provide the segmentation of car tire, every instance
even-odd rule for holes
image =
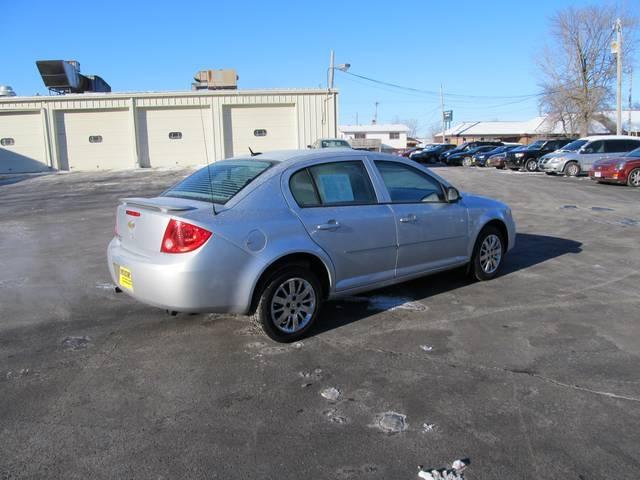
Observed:
[[[545,172],[545,174],[550,176],[555,175],[555,172]]]
[[[570,162],[565,165],[565,166],[563,170],[564,174],[569,177],[575,177],[579,175],[580,173],[580,167],[578,163],[574,162]]]
[[[484,281],[492,279],[497,275],[502,264],[505,252],[505,240],[501,232],[495,227],[490,225],[484,228],[480,233],[477,238],[472,257],[470,270],[473,277],[480,281]]]
[[[640,187],[640,168],[636,168],[629,173],[628,177],[627,184],[632,187]]]
[[[297,341],[305,336],[317,319],[323,300],[323,294],[320,281],[316,275],[308,269],[297,265],[291,265],[275,272],[263,285],[256,309],[251,318],[255,323],[260,325],[266,335],[277,342],[286,343]]]
[[[537,162],[535,159],[528,159],[525,163],[525,170],[528,172],[533,172],[537,171],[538,167]]]
[[[469,167],[472,165],[472,161],[470,157],[464,157],[462,160],[461,165],[464,167]]]

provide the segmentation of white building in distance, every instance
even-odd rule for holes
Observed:
[[[343,138],[349,140],[353,147],[371,150],[375,150],[397,152],[407,148],[407,138],[409,129],[406,125],[400,124],[371,124],[367,125],[342,125],[338,128]]]

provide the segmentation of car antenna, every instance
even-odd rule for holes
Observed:
[[[208,149],[203,117],[202,98],[203,97],[199,97],[200,112],[201,126],[203,135],[203,139],[205,150],[206,165],[208,177],[209,187],[212,206],[212,211],[214,216],[218,215],[215,208],[215,203],[213,199],[213,190],[212,181],[209,163]]]
[[[250,148],[252,147],[248,147],[249,150],[252,157],[254,156],[261,155],[261,152],[255,152]]]

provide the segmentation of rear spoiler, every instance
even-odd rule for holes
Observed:
[[[166,204],[157,199],[137,198],[121,198],[119,200],[122,204],[132,206],[159,211],[164,213],[173,212],[181,212],[195,210],[196,207],[188,205],[174,205]]]

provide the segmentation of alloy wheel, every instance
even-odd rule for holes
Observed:
[[[500,240],[496,234],[489,234],[483,241],[480,250],[480,265],[483,271],[487,274],[492,274],[498,269],[502,256],[502,245]]]
[[[640,169],[635,169],[630,173],[628,182],[630,186],[636,187],[640,187]]]
[[[537,169],[537,163],[535,160],[531,159],[526,164],[526,170],[529,172],[535,172]]]
[[[572,163],[568,165],[566,169],[566,174],[569,176],[577,176],[579,172],[579,167],[577,164],[573,163]]]
[[[280,330],[286,333],[294,333],[303,329],[312,319],[317,306],[316,293],[311,283],[304,279],[296,277],[288,279],[281,283],[276,290],[271,301],[270,310],[274,325]]]

